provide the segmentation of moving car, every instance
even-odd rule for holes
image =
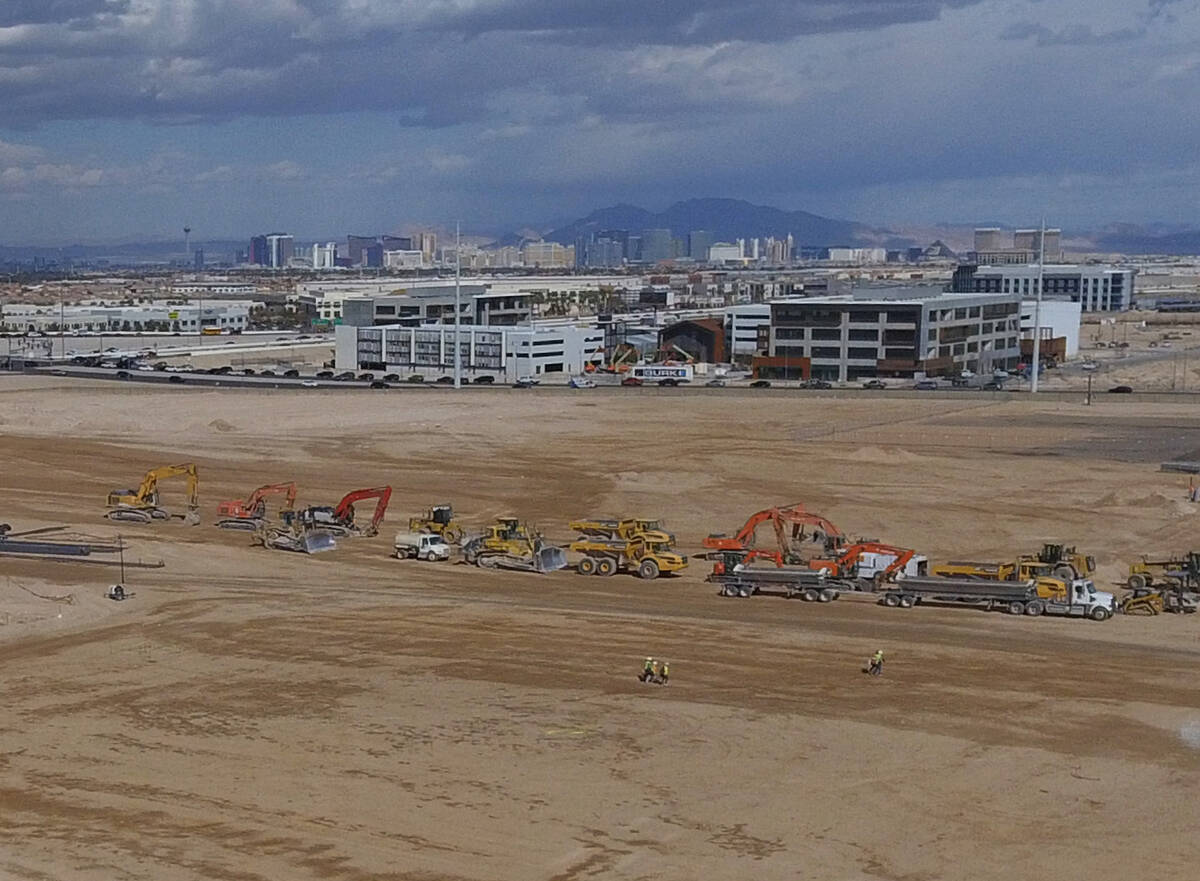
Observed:
[[[626,376],[621,381],[621,385],[627,387],[639,387],[643,385],[643,380],[632,376]]]
[[[883,390],[889,388],[882,380],[874,379],[863,383],[862,386],[864,389]]]
[[[706,381],[705,386],[708,387],[725,387],[726,383],[724,379],[716,378]]]
[[[301,382],[301,387],[311,388],[315,388],[319,387],[319,383],[315,380],[311,379],[306,379]]]
[[[915,383],[913,387],[916,390],[935,390],[938,388],[938,384],[936,380],[928,379],[924,379]]]
[[[478,377],[474,380],[475,384],[494,384],[495,377],[491,375],[484,375]]]
[[[750,388],[767,388],[771,387],[771,383],[767,380],[763,379],[759,379],[754,381],[750,383]]]
[[[819,390],[825,390],[832,389],[832,384],[828,381],[820,379],[812,379],[802,382],[799,388]]]
[[[1132,387],[1125,385],[1119,385],[1108,389],[1108,393],[1121,394],[1129,394],[1133,392]]]
[[[387,389],[391,387],[388,383],[381,380],[374,380],[370,382],[370,389]]]

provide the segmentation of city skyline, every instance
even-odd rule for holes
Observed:
[[[0,137],[0,242],[11,244],[162,238],[190,225],[207,238],[233,238],[286,223],[299,240],[360,228],[393,231],[405,218],[443,224],[467,216],[486,229],[549,222],[621,202],[662,206],[697,195],[722,195],[876,225],[1000,222],[1019,227],[1046,213],[1064,227],[1094,228],[1117,221],[1197,226],[1193,194],[1200,181],[1186,109],[1200,84],[1200,20],[1194,0],[1038,3],[1031,0],[818,0],[804,3],[703,1],[687,6],[548,4],[531,0],[465,2],[444,10],[376,0],[235,4],[204,0],[68,0],[55,4],[13,2],[0,11],[0,93],[7,110]]]

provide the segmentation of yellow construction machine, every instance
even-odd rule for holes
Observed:
[[[159,467],[146,473],[138,489],[120,489],[109,492],[106,502],[108,510],[105,515],[107,519],[143,523],[177,517],[190,525],[199,525],[198,471],[193,463]],[[159,481],[178,476],[187,476],[186,513],[175,514],[161,506],[158,488]]]
[[[1076,579],[1093,577],[1096,570],[1096,562],[1094,557],[1077,552],[1076,548],[1057,543],[1045,542],[1037,555],[1023,555],[1019,558],[1021,562],[1041,563],[1050,567],[1050,574],[1068,581]]]
[[[610,540],[618,539],[627,541],[636,538],[646,536],[655,541],[666,541],[674,545],[674,535],[665,531],[660,519],[636,518],[583,519],[570,522],[569,528],[587,536]]]
[[[611,575],[621,570],[633,571],[646,580],[656,578],[663,573],[677,572],[687,567],[687,558],[673,550],[674,536],[662,529],[660,520],[645,518],[597,519],[573,520],[568,526],[582,535],[568,546],[570,551],[583,555],[575,567],[579,574]]]
[[[489,525],[484,534],[465,540],[461,546],[464,559],[467,563],[485,568],[501,568],[522,571],[547,572],[563,568],[567,565],[566,555],[562,548],[548,545],[541,534],[523,524],[516,517],[499,517],[494,524]]]
[[[440,535],[450,545],[463,539],[464,531],[462,526],[455,518],[451,504],[439,504],[426,509],[422,516],[410,518],[409,523],[409,531],[417,533],[425,532]]]

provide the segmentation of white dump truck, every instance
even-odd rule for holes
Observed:
[[[394,540],[395,556],[399,559],[418,559],[428,561],[443,561],[449,559],[451,551],[450,547],[441,535],[425,533],[398,533]]]

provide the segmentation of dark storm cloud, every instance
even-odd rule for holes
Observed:
[[[76,23],[100,16],[124,12],[128,7],[128,0],[4,0],[0,5],[0,28],[32,24],[61,23]]]

